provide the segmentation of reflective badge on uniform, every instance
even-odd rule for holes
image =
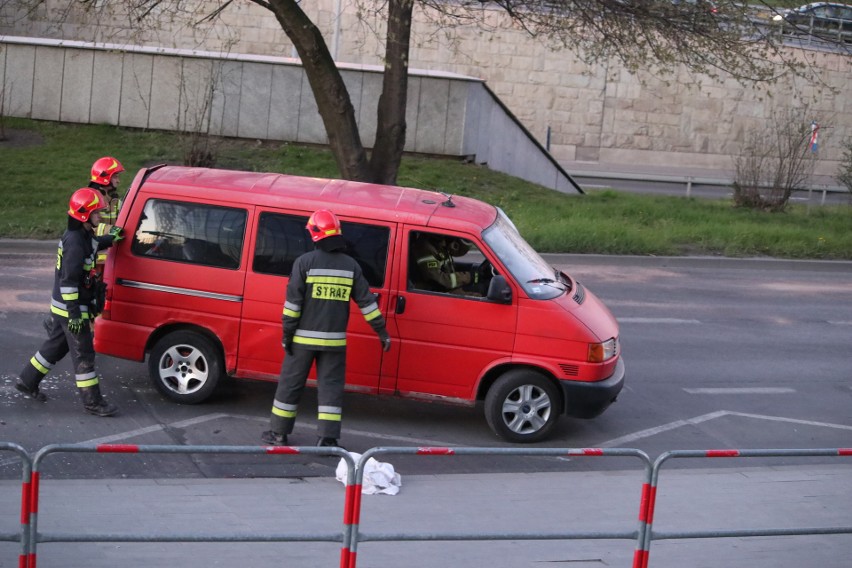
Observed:
[[[439,263],[435,260],[431,260],[427,261],[427,268],[430,269],[438,269],[439,267]]]
[[[316,299],[329,300],[336,300],[348,302],[350,298],[351,287],[346,286],[323,284],[314,284],[312,290],[312,297]]]

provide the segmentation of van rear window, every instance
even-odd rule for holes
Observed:
[[[240,264],[247,214],[246,210],[187,202],[153,199],[149,199],[145,205],[139,225],[134,234],[131,250],[135,255],[237,270]]]
[[[305,228],[309,217],[265,212],[260,215],[253,267],[254,272],[284,276],[290,276],[295,258],[315,248]],[[385,279],[390,231],[388,227],[341,221],[342,234],[347,246],[345,252],[354,258],[359,264],[368,283],[373,287],[381,287]]]

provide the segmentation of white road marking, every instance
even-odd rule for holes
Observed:
[[[736,416],[755,419],[789,423],[801,425],[852,431],[852,426],[847,425],[821,422],[773,416],[727,411],[718,411],[689,419],[676,421],[656,427],[643,430],[604,442],[594,447],[625,447],[624,444],[648,437],[684,426],[694,425],[714,419],[727,416]]]
[[[728,412],[729,415],[780,422],[785,422],[795,424],[852,431],[852,426],[848,425],[829,423],[814,421],[781,417],[735,412]]]
[[[604,442],[598,447],[618,447],[622,446],[626,443],[653,436],[657,434],[685,426],[693,425],[701,423],[726,415],[728,411],[718,411],[689,419],[676,421],[659,426],[643,430]]]
[[[656,318],[634,317],[620,317],[616,319],[620,323],[658,324],[701,324],[700,320],[692,319],[668,318]]]
[[[793,388],[751,387],[742,387],[740,388],[683,388],[684,391],[691,394],[788,394],[798,392]]]
[[[394,435],[380,434],[370,431],[362,431],[349,428],[345,428],[345,432],[350,434],[406,443],[414,445],[441,447],[446,447],[456,445],[451,442],[409,437]],[[266,423],[269,417],[260,417],[245,415],[230,415],[231,417],[254,421],[258,421]],[[309,422],[300,425],[298,422],[295,427],[298,429],[301,427],[305,429],[315,429],[315,425]]]

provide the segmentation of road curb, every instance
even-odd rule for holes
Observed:
[[[774,258],[740,258],[705,256],[646,256],[552,253],[543,253],[542,256],[552,264],[569,266],[573,264],[596,265],[609,265],[672,268],[712,268],[766,270],[794,270],[828,272],[852,272],[852,261],[778,259]],[[55,252],[58,240],[14,239],[0,238],[0,254],[46,254]]]

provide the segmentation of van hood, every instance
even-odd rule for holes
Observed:
[[[617,321],[605,304],[593,293],[579,282],[572,279],[574,285],[571,291],[561,296],[555,300],[561,308],[567,312],[601,341],[605,341],[619,336],[619,327]]]

